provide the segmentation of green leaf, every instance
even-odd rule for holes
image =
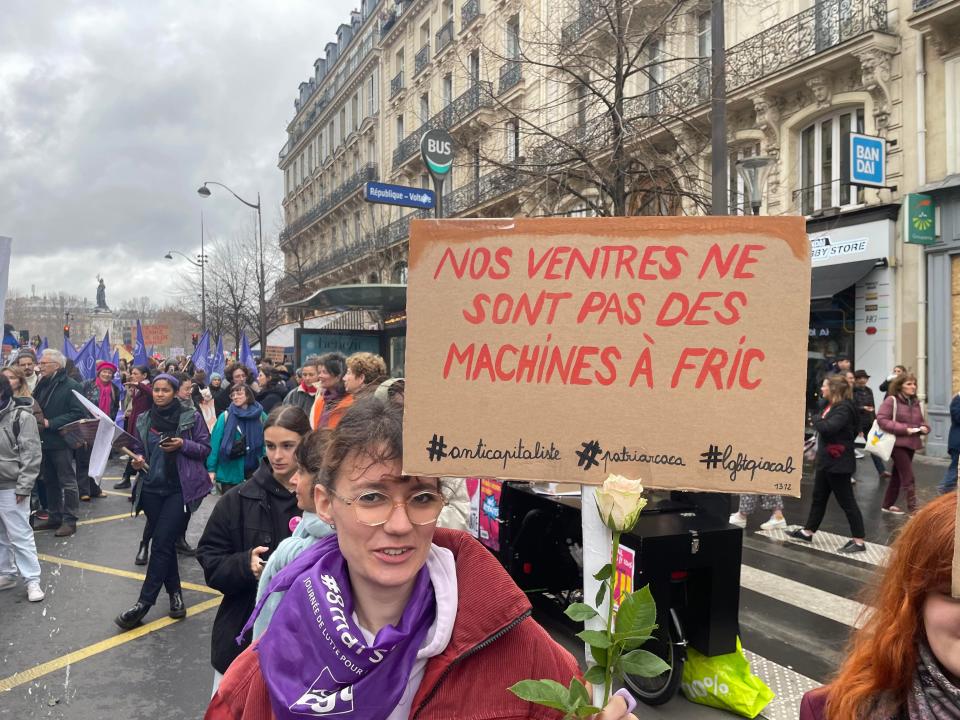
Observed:
[[[594,647],[590,647],[590,652],[593,659],[600,667],[605,668],[608,662],[608,654],[607,650]]]
[[[613,572],[612,565],[608,563],[602,567],[593,577],[597,580],[602,582],[612,577]]]
[[[601,582],[596,598],[595,606],[600,607],[602,604],[607,590],[607,586],[606,582]]]
[[[665,661],[653,653],[643,650],[635,650],[624,655],[619,658],[619,665],[623,672],[632,675],[640,677],[654,677],[668,671],[670,667]]]
[[[656,605],[648,586],[631,593],[622,599],[616,618],[615,632],[627,635],[649,635],[656,622]]]
[[[575,678],[571,682],[569,690],[568,701],[570,706],[574,708],[590,703],[592,699],[585,686],[579,679]]]
[[[584,630],[575,635],[593,648],[604,649],[609,648],[611,644],[611,640],[605,631],[589,630]]]
[[[568,701],[569,693],[568,689],[556,681],[547,679],[543,680],[528,680],[520,681],[508,689],[521,699],[555,709],[563,711],[567,713],[571,711]]]
[[[631,650],[639,648],[655,636],[649,635],[640,635],[615,633],[613,640],[615,645],[620,645],[627,650]]]
[[[588,669],[584,675],[584,680],[590,683],[599,685],[605,683],[605,671],[603,666],[599,665],[593,665]]]
[[[588,620],[598,616],[597,610],[584,603],[573,603],[564,610],[565,615],[575,621],[580,622]]]
[[[589,717],[598,713],[601,711],[601,708],[590,705],[578,707],[575,712],[576,716],[582,718]]]

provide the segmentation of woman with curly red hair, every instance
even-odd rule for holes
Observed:
[[[889,561],[872,595],[864,624],[852,637],[848,655],[832,684],[807,694],[802,701],[800,720],[930,720],[960,716],[960,601],[951,597],[952,562],[956,521],[956,493],[950,493],[924,506],[908,523],[892,546]]]

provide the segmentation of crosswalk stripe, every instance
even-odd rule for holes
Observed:
[[[866,606],[858,602],[748,565],[741,565],[741,586],[751,591],[852,627],[860,627]]]
[[[789,530],[778,528],[770,530],[758,530],[755,534],[775,540],[847,558],[863,563],[875,566],[881,566],[885,564],[889,554],[889,547],[880,543],[866,542],[866,552],[847,554],[837,552],[850,538],[825,531],[817,531],[810,542],[795,539],[788,534]]]

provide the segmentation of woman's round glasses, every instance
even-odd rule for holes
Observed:
[[[364,492],[351,499],[342,496],[328,488],[328,492],[345,504],[352,507],[358,522],[373,527],[384,525],[388,521],[395,507],[403,507],[411,524],[421,526],[429,525],[436,522],[447,501],[441,494],[433,491],[418,491],[404,501],[397,501],[383,492],[375,491]]]

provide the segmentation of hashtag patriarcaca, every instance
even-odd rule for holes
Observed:
[[[592,467],[599,466],[599,462],[596,458],[602,453],[602,449],[598,441],[592,440],[581,444],[581,449],[575,452],[578,458],[578,467],[584,468],[584,471],[589,471]]]

